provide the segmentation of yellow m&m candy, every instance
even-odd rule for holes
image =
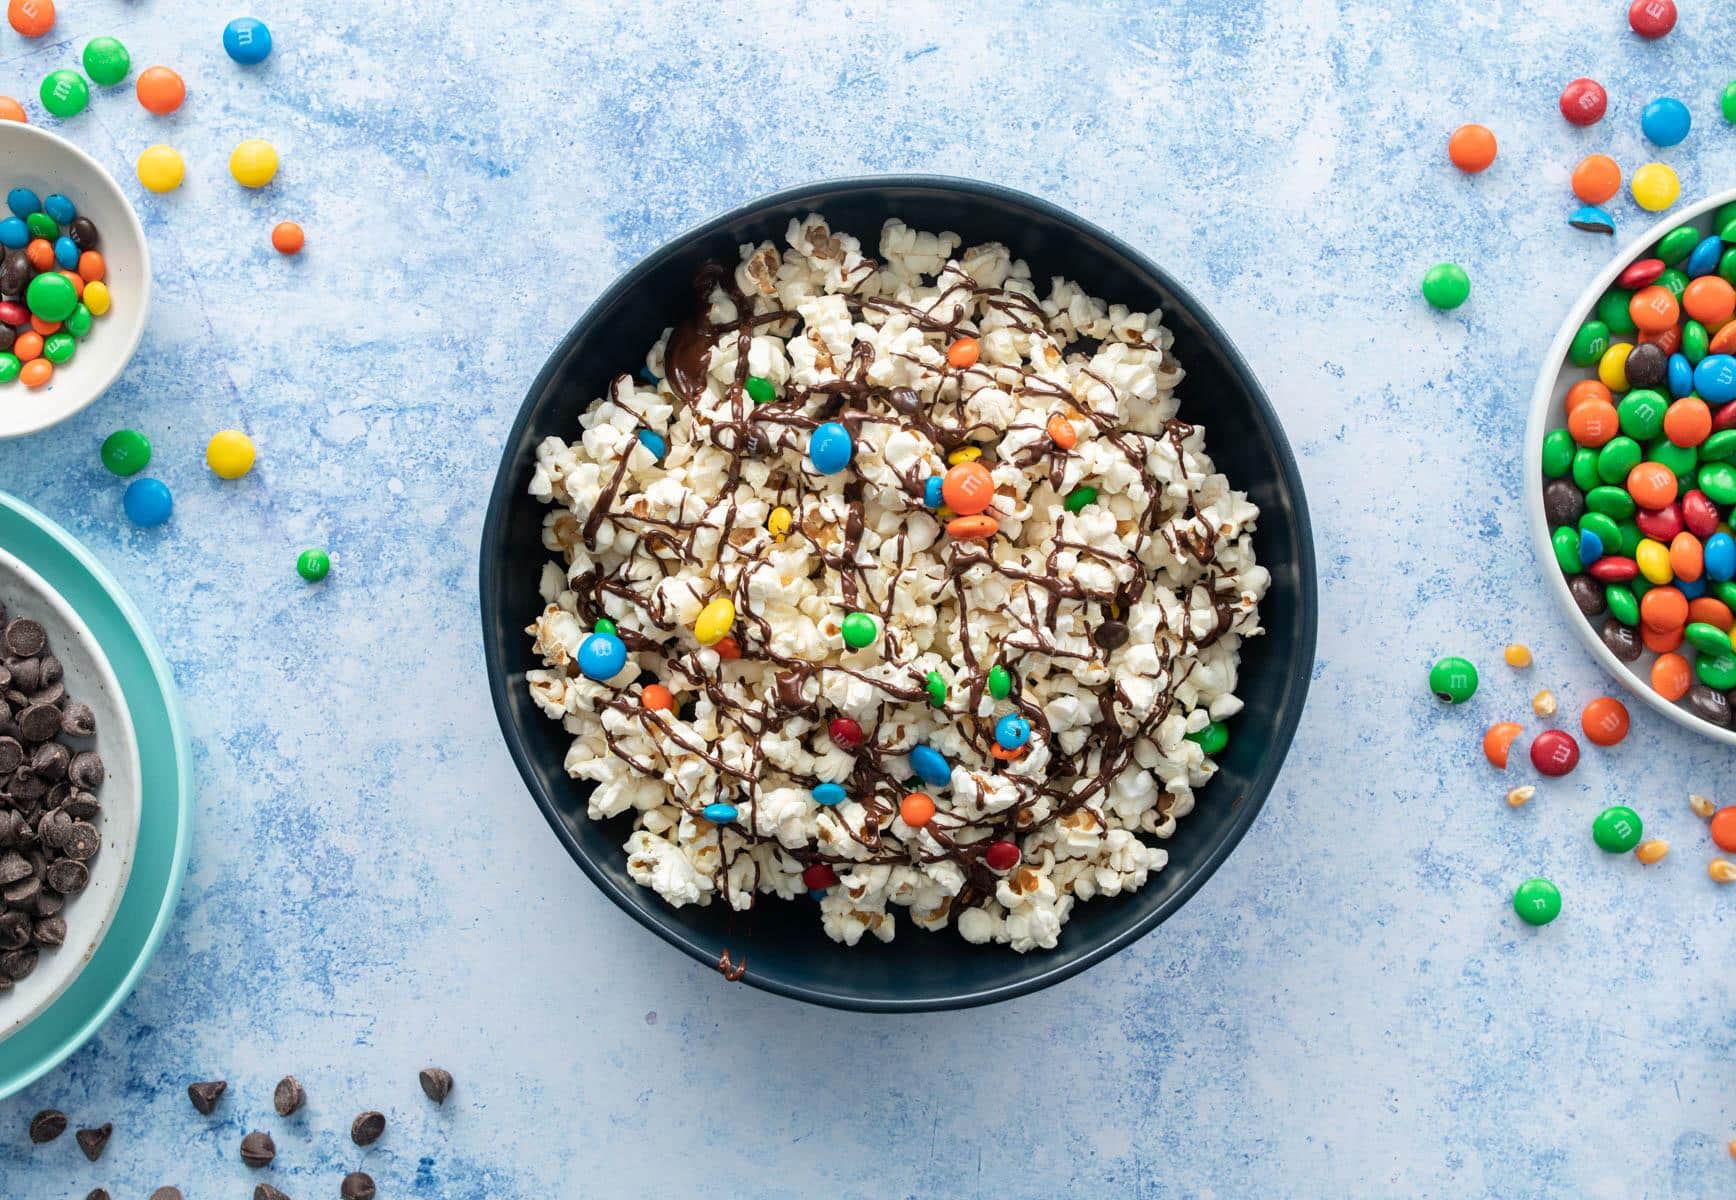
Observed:
[[[260,188],[271,182],[275,175],[278,165],[277,153],[271,144],[262,140],[250,139],[239,144],[231,154],[229,165],[231,173],[238,183],[250,188]]]
[[[221,478],[231,480],[241,478],[252,469],[256,456],[256,447],[247,435],[237,430],[223,430],[214,435],[208,444],[206,459],[211,470]]]
[[[111,306],[111,295],[105,283],[99,280],[86,283],[81,300],[92,315],[100,317],[107,313]]]
[[[702,645],[711,646],[722,640],[729,632],[734,623],[736,612],[732,601],[726,597],[718,597],[705,605],[695,622],[694,629],[695,637]]]
[[[1673,169],[1661,162],[1653,162],[1643,166],[1634,172],[1630,185],[1634,200],[1643,209],[1650,211],[1661,211],[1670,207],[1678,198],[1680,190],[1679,180]]]
[[[174,190],[180,186],[184,178],[185,164],[179,152],[166,145],[158,144],[147,148],[139,157],[136,164],[136,173],[142,185],[154,193],[166,193]]]

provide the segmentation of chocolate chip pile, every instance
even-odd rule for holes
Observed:
[[[30,617],[17,616],[6,622],[1,611],[0,650],[0,817],[0,993],[32,974],[40,950],[63,945],[68,928],[61,911],[68,898],[84,890],[90,879],[88,864],[100,850],[100,802],[96,794],[104,779],[104,764],[96,751],[78,748],[95,734],[94,714],[87,704],[67,698],[61,662],[49,651],[45,626]]]

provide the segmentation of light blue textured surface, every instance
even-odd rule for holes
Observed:
[[[241,10],[212,0],[63,0],[60,24],[43,45],[0,31],[0,91],[30,97],[31,117],[67,132],[119,175],[138,204],[156,255],[159,290],[144,346],[122,383],[81,418],[0,450],[0,481],[86,539],[152,620],[179,675],[197,748],[200,822],[178,922],[146,980],[104,1033],[61,1070],[0,1107],[0,1195],[81,1197],[102,1183],[120,1200],[175,1182],[192,1200],[248,1194],[268,1177],[297,1200],[336,1196],[341,1173],[359,1162],[388,1196],[1707,1196],[1736,1193],[1732,938],[1736,901],[1705,876],[1710,846],[1685,797],[1693,789],[1734,799],[1730,758],[1633,705],[1634,735],[1514,812],[1476,747],[1481,731],[1543,685],[1568,717],[1609,686],[1548,606],[1525,537],[1519,498],[1523,407],[1541,354],[1569,301],[1612,243],[1566,227],[1571,166],[1591,149],[1674,164],[1690,199],[1736,180],[1736,136],[1714,98],[1733,71],[1736,7],[1688,2],[1677,32],[1646,44],[1626,31],[1623,2],[772,5],[707,15],[641,4],[278,1],[259,14],[277,46],[263,67],[228,62],[221,25]],[[1043,994],[984,1011],[917,1018],[860,1017],[809,1009],[722,982],[655,941],[598,897],[527,800],[492,727],[477,644],[473,562],[498,443],[547,350],[615,274],[670,235],[751,195],[819,176],[911,169],[979,175],[1071,206],[1152,253],[1220,316],[1266,383],[1296,445],[1314,506],[1322,569],[1321,655],[1312,701],[1280,788],[1231,860],[1178,918],[1112,962]],[[180,115],[153,119],[129,95],[98,88],[90,113],[46,120],[35,83],[111,32],[188,77]],[[154,469],[176,489],[172,522],[132,529],[96,448],[127,424],[156,445]],[[1662,866],[1597,852],[1590,817],[1606,802],[1630,802],[1675,848]],[[112,1146],[94,1167],[69,1138],[32,1148],[30,1114],[64,1108],[77,1124],[114,1120]],[[170,198],[145,197],[130,174],[137,151],[160,139],[186,152],[189,182]],[[276,142],[284,166],[271,189],[243,194],[226,176],[228,149],[246,136]],[[1462,651],[1483,667],[1482,692],[1449,712],[1426,694],[1427,664]],[[1521,929],[1506,906],[1512,885],[1535,872],[1561,884],[1563,917],[1540,931]],[[221,484],[201,464],[217,428],[251,430],[262,447],[255,473]],[[1445,162],[1445,135],[1463,119],[1497,131],[1501,157],[1468,180]],[[1603,125],[1570,129],[1554,111],[1568,79],[1591,73],[1611,90]],[[1638,118],[1659,94],[1681,97],[1695,128],[1669,150],[1643,147]],[[1420,302],[1420,274],[1453,257],[1474,279],[1470,302],[1436,315]],[[310,1108],[291,1122],[270,1111],[271,1084],[286,1071],[305,1081]],[[273,1171],[248,1173],[235,1149],[249,1128],[273,1131]],[[459,1077],[445,1110],[421,1097],[415,1073],[437,1060]],[[335,570],[318,588],[295,576],[295,553],[311,543],[333,550]],[[232,1090],[212,1120],[188,1106],[184,1086],[222,1075]],[[357,1111],[376,1107],[392,1120],[362,1153],[344,1136]],[[308,251],[285,262],[268,247],[270,226],[298,220]],[[1500,664],[1500,647],[1525,640],[1539,664],[1521,676]],[[1610,205],[1626,233],[1646,223],[1625,195]]]

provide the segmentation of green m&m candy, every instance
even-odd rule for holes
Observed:
[[[1610,330],[1601,320],[1589,320],[1581,326],[1570,344],[1569,357],[1573,364],[1580,367],[1589,367],[1595,365],[1609,346]]]
[[[617,633],[617,624],[611,619],[604,617],[598,619],[593,626],[593,633],[602,634],[610,634],[612,635]]]
[[[1719,691],[1726,691],[1736,688],[1736,653],[1726,650],[1720,653],[1702,653],[1695,659],[1694,672],[1702,684]]]
[[[1185,735],[1187,740],[1195,742],[1206,756],[1214,756],[1219,753],[1226,747],[1228,739],[1227,727],[1223,723],[1214,721],[1199,731]]]
[[[1470,293],[1470,281],[1464,269],[1455,263],[1443,262],[1430,267],[1423,277],[1422,293],[1426,301],[1433,307],[1443,310],[1456,309],[1466,301]]]
[[[1655,256],[1667,265],[1673,266],[1684,260],[1704,236],[1695,225],[1683,225],[1675,228],[1661,238],[1655,249]]]
[[[57,331],[44,340],[42,355],[52,363],[59,365],[69,361],[73,356],[76,349],[76,342],[72,335],[63,331]]]
[[[85,70],[96,83],[103,86],[112,86],[121,82],[130,71],[130,54],[120,40],[107,36],[91,39],[85,47],[82,58]]]
[[[1575,451],[1570,471],[1573,482],[1583,492],[1589,492],[1600,484],[1597,468],[1597,451],[1587,447],[1581,447]]]
[[[1611,289],[1600,298],[1596,309],[1597,319],[1603,322],[1610,334],[1616,336],[1629,336],[1637,333],[1637,328],[1633,323],[1630,311],[1630,303],[1633,293],[1625,289]]]
[[[945,679],[939,671],[929,671],[925,678],[925,687],[931,707],[938,708],[943,708],[947,700],[948,688]]]
[[[25,219],[26,225],[32,237],[47,240],[51,242],[58,238],[60,231],[58,223],[46,213],[41,211],[30,213]]]
[[[1587,492],[1585,499],[1587,508],[1593,512],[1604,514],[1618,521],[1631,517],[1636,510],[1636,504],[1625,488],[1609,485],[1601,485]]]
[[[1736,429],[1724,429],[1714,433],[1698,446],[1698,457],[1703,462],[1724,461],[1736,456]]]
[[[1640,445],[1633,437],[1618,434],[1597,451],[1596,467],[1598,477],[1605,484],[1616,485],[1624,483],[1633,467],[1643,461],[1644,455]]]
[[[329,572],[331,564],[328,554],[322,549],[310,548],[302,552],[297,558],[296,569],[301,578],[309,582],[317,582],[324,579]]]
[[[1096,500],[1098,493],[1096,488],[1089,485],[1081,485],[1068,494],[1064,501],[1064,508],[1071,513],[1077,513]]]
[[[1556,919],[1561,910],[1562,900],[1559,891],[1553,883],[1541,877],[1526,880],[1516,889],[1513,899],[1514,911],[1527,923],[1536,926],[1546,925]]]
[[[92,326],[93,318],[88,308],[81,301],[65,320],[63,326],[67,332],[78,338],[83,338],[88,334]]]
[[[1638,601],[1632,590],[1623,584],[1613,583],[1606,586],[1605,595],[1607,606],[1611,614],[1620,624],[1630,627],[1637,626],[1639,621],[1639,610]]]
[[[101,448],[101,458],[104,465],[109,471],[118,476],[130,476],[144,469],[151,461],[152,447],[148,438],[134,430],[124,429],[110,434],[104,441]]]
[[[769,380],[756,376],[748,376],[745,385],[745,390],[755,404],[763,404],[768,403],[775,399],[775,388]]]
[[[1643,825],[1639,816],[1633,809],[1625,806],[1612,806],[1602,811],[1594,820],[1592,829],[1594,840],[1599,847],[1608,853],[1626,853],[1638,845],[1642,838]]]
[[[1642,440],[1654,438],[1662,431],[1664,417],[1670,402],[1660,393],[1650,389],[1637,388],[1628,392],[1617,407],[1621,432],[1629,437]]]
[[[1728,123],[1736,124],[1736,79],[1725,86],[1720,96],[1720,107],[1723,117]]]
[[[1619,546],[1622,537],[1621,530],[1614,519],[1604,514],[1595,512],[1588,512],[1580,518],[1579,526],[1580,532],[1590,532],[1596,535],[1606,551],[1613,553],[1615,548]]]
[[[1561,526],[1553,531],[1551,535],[1552,548],[1558,565],[1564,574],[1573,575],[1583,570],[1583,564],[1579,552],[1580,539],[1576,530],[1570,526]]]
[[[1475,667],[1469,660],[1459,656],[1448,656],[1438,661],[1429,672],[1429,688],[1439,699],[1452,704],[1462,703],[1473,697],[1478,685],[1478,675]],[[1568,535],[1576,537],[1572,530],[1568,529]]]
[[[1012,679],[1010,674],[1004,666],[997,664],[990,668],[987,678],[987,689],[992,698],[1003,699],[1010,695]]]
[[[1731,652],[1732,646],[1730,635],[1726,633],[1716,625],[1705,622],[1696,621],[1688,623],[1684,631],[1685,640],[1702,654],[1714,656]]]
[[[1709,335],[1704,325],[1692,318],[1682,323],[1680,350],[1690,363],[1696,365],[1705,357],[1709,349]]]
[[[58,272],[46,272],[36,276],[30,283],[26,291],[26,304],[32,314],[48,322],[62,321],[72,313],[79,303],[78,295],[72,282]]]
[[[863,612],[851,612],[844,617],[841,623],[841,633],[844,641],[851,649],[860,649],[872,644],[878,635],[878,625],[873,617]]]
[[[76,115],[84,110],[89,101],[89,89],[84,77],[74,70],[62,69],[49,73],[42,82],[39,92],[40,101],[51,114],[64,118]]]
[[[3,351],[0,355],[0,384],[9,383],[16,380],[21,371],[22,364],[15,354]]]
[[[1664,271],[1655,282],[1657,286],[1661,286],[1670,291],[1679,303],[1689,281],[1685,273],[1678,269],[1672,267]]]
[[[1548,433],[1543,440],[1541,463],[1544,476],[1551,479],[1564,477],[1571,468],[1575,447],[1571,434],[1565,429],[1557,429]]]

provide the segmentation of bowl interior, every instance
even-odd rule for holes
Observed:
[[[103,651],[77,613],[27,565],[0,548],[0,609],[7,619],[26,614],[40,621],[48,631],[48,650],[62,662],[68,697],[88,703],[95,714],[96,732],[88,746],[102,756],[107,774],[100,789],[102,847],[90,864],[90,881],[83,893],[69,899],[62,913],[67,923],[67,938],[61,947],[40,953],[35,971],[0,997],[0,1041],[16,1032],[47,1007],[75,980],[101,941],[119,905],[131,868],[140,817],[140,770],[136,736],[122,692]]]
[[[1597,635],[1607,615],[1588,620],[1579,610],[1555,559],[1542,498],[1543,479],[1539,466],[1544,436],[1551,430],[1566,427],[1565,397],[1569,389],[1580,380],[1596,377],[1596,368],[1575,368],[1567,356],[1569,346],[1581,325],[1593,315],[1597,302],[1632,261],[1642,257],[1666,233],[1682,225],[1693,225],[1709,235],[1717,208],[1736,200],[1734,188],[1670,213],[1619,252],[1574,303],[1547,353],[1534,390],[1528,422],[1523,465],[1528,526],[1547,586],[1580,639],[1606,671],[1644,702],[1673,721],[1715,740],[1736,746],[1736,729],[1720,728],[1661,696],[1650,687],[1650,666],[1657,656],[1648,649],[1632,664],[1621,661]]]
[[[1178,908],[1227,854],[1253,819],[1284,757],[1305,697],[1314,655],[1316,601],[1312,546],[1300,478],[1275,416],[1245,365],[1204,311],[1162,272],[1110,236],[1034,198],[966,181],[869,179],[813,185],[737,210],[669,244],[613,285],[570,333],[533,386],[507,444],[483,536],[481,577],[485,646],[496,706],[510,749],[551,825],[592,878],[631,915],[704,963],[715,963],[725,946],[737,962],[746,956],[748,982],[797,998],[845,1007],[888,1010],[954,1007],[1006,998],[1062,979],[1134,940]],[[1020,955],[1004,947],[969,945],[951,929],[932,935],[901,921],[895,942],[844,948],[827,939],[809,905],[766,900],[740,915],[721,904],[675,909],[627,877],[623,851],[628,819],[594,824],[583,814],[587,789],[561,769],[569,737],[535,708],[524,690],[524,672],[536,665],[523,629],[543,606],[536,587],[546,555],[539,538],[545,507],[526,494],[535,443],[552,432],[571,437],[578,416],[618,373],[636,371],[650,345],[685,311],[693,270],[711,258],[734,262],[740,243],[782,239],[790,219],[816,210],[875,251],[882,222],[896,215],[916,229],[957,231],[968,245],[998,239],[1029,263],[1037,280],[1063,273],[1112,303],[1162,307],[1187,376],[1180,389],[1182,418],[1207,425],[1207,445],[1220,469],[1262,508],[1255,551],[1273,578],[1262,612],[1267,634],[1244,643],[1239,693],[1247,699],[1216,777],[1169,843],[1170,865],[1134,895],[1077,905],[1057,950]]]
[[[70,361],[57,367],[47,385],[31,391],[16,381],[0,386],[0,438],[18,436],[51,426],[86,407],[118,377],[135,350],[144,329],[150,290],[149,254],[142,228],[128,200],[108,172],[89,155],[51,132],[17,122],[0,121],[0,199],[13,188],[28,187],[41,197],[59,191],[96,224],[113,305],[107,314],[98,318]]]

